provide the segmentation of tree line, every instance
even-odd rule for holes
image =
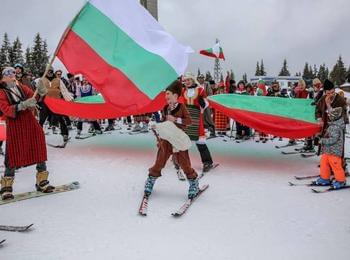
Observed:
[[[21,64],[36,77],[40,77],[49,61],[47,41],[42,38],[39,33],[35,35],[32,46],[27,48],[23,51],[21,42],[18,36],[12,43],[10,40],[6,32],[3,36],[2,44],[0,50],[0,67],[2,68],[6,66],[13,66],[18,63]],[[333,81],[336,85],[343,85],[347,80],[350,81],[350,65],[348,69],[346,69],[341,54],[330,72],[329,68],[324,63],[318,66],[316,64],[312,66],[306,61],[302,74],[301,72],[297,72],[294,76],[301,76],[305,79],[312,79],[317,77],[322,81],[329,79]],[[263,60],[257,62],[256,67],[255,76],[266,76],[267,72]],[[291,76],[286,58],[284,60],[278,76]],[[231,79],[235,78],[233,70],[227,71],[227,76]],[[207,80],[211,80],[212,78],[211,74],[208,70],[205,75]],[[247,82],[247,74],[244,73],[243,79]],[[223,80],[225,76],[221,75],[221,80]],[[200,74],[200,70],[198,68],[198,74]]]
[[[49,62],[48,47],[46,40],[42,39],[39,33],[36,34],[33,41],[33,45],[31,47],[27,47],[24,52],[22,48],[22,44],[18,36],[13,42],[11,42],[7,33],[6,32],[3,36],[2,44],[0,50],[0,67],[2,68],[6,66],[13,66],[18,63],[22,65],[26,68],[27,72],[31,72],[35,77],[39,77],[45,70],[46,66]]]
[[[318,78],[322,81],[329,79],[333,81],[336,85],[340,85],[344,84],[347,80],[350,81],[350,65],[347,70],[344,63],[341,54],[330,72],[329,68],[324,63],[318,66],[315,63],[312,67],[307,61],[304,66],[303,72],[297,72],[294,76],[301,76],[305,79],[309,80],[311,79]],[[265,76],[267,75],[263,60],[259,61],[261,63],[257,62],[255,76]],[[288,68],[287,60],[284,58],[283,64],[278,76],[292,76]]]

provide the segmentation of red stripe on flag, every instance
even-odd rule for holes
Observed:
[[[132,81],[118,69],[110,65],[104,60],[81,38],[73,31],[70,31],[67,36],[58,53],[57,56],[64,64],[70,73],[77,74],[82,74],[95,88],[101,92],[106,101],[110,103],[117,108],[119,112],[127,113],[131,110],[136,110],[141,108],[150,103],[151,101],[144,93],[140,91]]]
[[[317,133],[320,131],[320,125],[311,123],[277,116],[254,112],[243,110],[228,108],[215,102],[210,101],[210,105],[214,108],[220,111],[229,117],[241,123],[258,131],[274,135],[274,136],[290,138],[303,138],[315,135]]]

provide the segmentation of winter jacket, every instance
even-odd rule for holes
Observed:
[[[324,138],[321,138],[320,142],[322,146],[321,145],[321,150],[322,154],[328,154],[335,155],[341,157],[342,157],[343,153],[343,150],[345,125],[343,117],[341,117],[341,118],[335,121],[331,121],[327,122],[329,123],[328,127],[324,136]]]
[[[328,120],[327,113],[327,106],[325,101],[326,97],[326,95],[322,96],[318,102],[317,101],[315,115],[317,119],[321,118],[325,125],[323,126],[326,127],[327,127]],[[346,124],[350,122],[348,122],[347,111],[347,107],[345,99],[338,94],[337,93],[331,105],[332,108],[341,107],[343,107],[343,117],[344,121]]]

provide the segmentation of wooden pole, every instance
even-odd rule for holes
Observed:
[[[74,17],[72,21],[69,24],[62,35],[58,44],[52,57],[50,61],[47,65],[44,73],[41,78],[42,81],[46,76],[54,61],[58,52],[67,36],[74,23],[82,11],[86,4],[84,4],[82,8],[79,11]],[[34,98],[37,96],[38,92],[37,88],[34,93],[33,98]]]

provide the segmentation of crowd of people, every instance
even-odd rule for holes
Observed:
[[[74,75],[69,73],[64,77],[62,70],[49,69],[43,78],[34,79],[31,73],[26,73],[21,63],[2,69],[0,95],[0,109],[6,120],[8,132],[6,143],[5,164],[5,173],[1,180],[1,188],[0,193],[3,199],[13,199],[12,188],[16,168],[37,164],[37,178],[36,187],[39,192],[52,192],[55,188],[49,184],[46,166],[47,154],[44,134],[47,126],[55,134],[59,128],[65,144],[69,140],[70,131],[76,128],[76,138],[80,139],[82,134],[84,121],[90,124],[89,132],[94,135],[114,130],[124,123],[131,132],[146,132],[150,130],[149,122],[153,120],[157,122],[167,120],[173,122],[187,133],[191,140],[195,142],[203,164],[203,172],[211,171],[214,164],[211,154],[206,143],[206,139],[228,135],[238,140],[248,140],[257,135],[259,141],[266,143],[271,137],[265,133],[258,132],[239,122],[235,122],[219,111],[210,108],[207,96],[222,94],[229,94],[263,96],[269,97],[313,99],[316,117],[322,126],[322,132],[318,135],[305,139],[304,151],[315,151],[314,145],[318,145],[322,154],[321,161],[321,177],[315,181],[314,185],[333,185],[334,189],[345,186],[345,176],[346,162],[344,158],[345,131],[345,125],[349,123],[347,110],[349,103],[342,93],[336,93],[334,84],[328,80],[322,82],[316,78],[312,80],[312,86],[308,87],[303,79],[291,87],[282,89],[278,81],[274,81],[268,87],[262,79],[254,85],[241,80],[237,83],[232,79],[225,82],[206,81],[204,75],[195,76],[191,73],[187,73],[171,85],[166,92],[167,106],[163,110],[148,114],[129,116],[119,119],[109,118],[107,127],[103,128],[100,121],[75,118],[53,113],[43,100],[45,96],[69,101],[99,94],[82,75]],[[161,174],[161,170],[172,153],[169,143],[163,140],[160,144],[155,165],[150,169],[145,188],[145,194],[150,195],[155,181]],[[176,168],[182,168],[190,181],[189,198],[193,198],[199,190],[197,174],[192,168],[187,152],[172,156]],[[330,178],[332,172],[335,177],[335,181],[331,183]],[[289,144],[293,145],[297,140],[289,140]]]

